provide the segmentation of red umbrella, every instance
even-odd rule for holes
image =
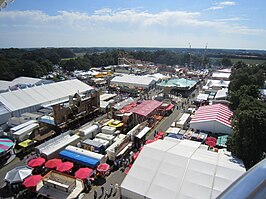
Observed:
[[[141,146],[139,149],[140,152],[144,147],[145,146]]]
[[[205,142],[209,147],[213,147],[216,146],[216,142],[215,142],[211,140]]]
[[[137,153],[133,154],[133,159],[136,160],[139,155],[140,152],[135,152]]]
[[[107,164],[107,163],[103,163],[99,165],[98,164],[97,170],[100,172],[105,172],[109,170],[110,169],[110,165]]]
[[[38,158],[33,159],[28,162],[28,166],[32,167],[33,168],[42,166],[45,162],[45,159],[40,157]]]
[[[213,137],[209,137],[205,140],[208,141],[212,141],[216,143],[217,141],[217,139]]]
[[[164,136],[164,132],[159,132],[156,134],[163,137]]]
[[[48,160],[45,164],[45,167],[51,169],[55,168],[62,163],[62,160],[57,158],[53,158],[55,159]]]
[[[74,165],[72,162],[66,161],[68,162],[64,162],[60,164],[56,167],[56,170],[60,172],[66,172],[72,169]]]
[[[87,179],[93,174],[93,170],[89,168],[81,168],[76,172],[75,173],[75,177],[80,179],[82,180]]]
[[[146,144],[144,145],[149,144],[155,141],[156,140],[148,140],[144,143]]]
[[[41,181],[42,177],[41,175],[33,175],[31,176],[30,176],[24,180],[23,185],[27,188],[29,188],[37,186],[37,184]]]
[[[162,139],[164,137],[160,135],[156,135],[155,138],[156,139]]]

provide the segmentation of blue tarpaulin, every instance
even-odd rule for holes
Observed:
[[[59,155],[60,157],[77,163],[87,166],[91,168],[95,168],[100,164],[99,160],[83,155],[67,150],[64,150],[59,153]]]

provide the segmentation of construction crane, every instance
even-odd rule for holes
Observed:
[[[201,65],[201,67],[203,67],[204,61],[206,55],[208,43],[207,42],[202,56]]]

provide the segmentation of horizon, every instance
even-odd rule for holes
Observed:
[[[0,48],[47,48],[51,47],[60,48],[152,48],[189,48],[190,44],[192,49],[205,48],[206,43],[208,43],[208,49],[230,49],[253,50],[266,50],[266,25],[264,21],[266,15],[263,9],[266,5],[266,2],[262,0],[249,1],[245,0],[229,1],[201,0],[203,1],[187,0],[172,1],[168,0],[162,1],[134,0],[129,1],[115,0],[111,1],[105,0],[92,1],[86,0],[67,1],[61,0],[54,1],[50,0],[45,1],[31,0],[24,1],[20,0],[16,0],[0,11]]]

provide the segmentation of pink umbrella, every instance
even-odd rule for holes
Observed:
[[[42,166],[45,162],[45,159],[40,157],[38,158],[33,159],[28,162],[28,166],[32,167],[33,168]]]
[[[110,169],[110,165],[106,163],[103,163],[99,165],[98,164],[97,171],[101,172],[105,172],[109,170]]]
[[[68,162],[64,162],[60,164],[56,167],[56,170],[60,172],[66,172],[71,170],[74,166],[75,165],[71,162],[67,161]]]
[[[41,175],[33,175],[31,176],[30,176],[24,180],[23,185],[27,188],[29,188],[37,186],[37,184],[41,181],[42,177]]]
[[[50,160],[49,160],[45,163],[45,167],[51,169],[56,168],[60,163],[61,165],[62,161],[63,160],[55,158]]]
[[[81,168],[76,172],[75,173],[75,177],[83,180],[86,179],[87,179],[93,174],[93,170],[89,168]]]

